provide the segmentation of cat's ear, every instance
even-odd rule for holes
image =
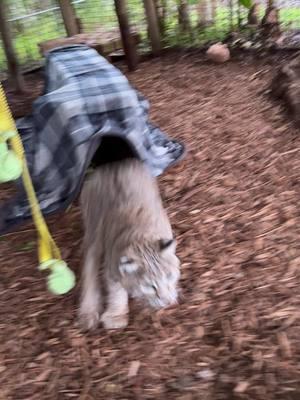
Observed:
[[[174,251],[175,253],[176,245],[176,241],[173,239],[160,239],[159,242],[159,248],[161,252],[170,251]]]
[[[138,266],[134,261],[130,259],[126,256],[124,256],[120,258],[119,265],[119,270],[122,275],[131,274],[137,271],[138,270]]]

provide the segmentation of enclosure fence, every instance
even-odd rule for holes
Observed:
[[[177,45],[186,46],[196,46],[206,42],[222,40],[227,33],[238,25],[242,25],[247,20],[247,10],[241,6],[237,0],[191,0],[187,1],[173,0],[155,0],[161,28],[164,47]],[[40,62],[42,58],[38,46],[39,42],[66,36],[66,32],[58,0],[8,0],[7,5],[7,18],[10,26],[18,61],[25,68]],[[118,27],[118,23],[113,0],[73,0],[72,3],[83,32],[91,32],[99,27],[109,30]],[[144,8],[143,0],[127,0],[130,23],[140,34],[142,39],[141,47],[148,48],[148,40],[147,23]],[[300,29],[300,0],[277,0],[276,5],[280,10],[280,18],[282,25],[289,29]],[[7,65],[2,43],[0,41],[0,73],[6,72]],[[260,1],[262,15],[266,5],[266,1]],[[186,12],[188,13],[188,21],[183,20],[187,17]]]

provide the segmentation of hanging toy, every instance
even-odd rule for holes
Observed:
[[[21,176],[22,172],[22,162],[13,151],[9,150],[8,147],[7,141],[13,137],[15,133],[11,131],[7,131],[0,134],[0,183],[5,183],[17,179]],[[2,125],[0,128],[2,132]],[[1,109],[0,112],[1,114]]]
[[[60,252],[53,239],[49,231],[40,209],[29,172],[22,141],[17,131],[15,124],[8,106],[4,90],[0,83],[0,183],[18,179],[21,175],[31,209],[33,219],[38,235],[38,247],[39,269],[49,271],[47,285],[50,292],[57,295],[61,295],[70,291],[75,285],[75,275],[61,258]]]

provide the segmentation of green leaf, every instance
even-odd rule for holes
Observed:
[[[250,9],[252,6],[252,0],[239,0],[239,3],[246,8]]]
[[[36,242],[34,241],[30,241],[23,243],[17,247],[17,250],[20,251],[29,251],[35,248],[36,244]]]

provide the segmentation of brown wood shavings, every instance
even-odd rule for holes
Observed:
[[[181,58],[177,55],[144,63],[129,79],[152,102],[152,120],[171,136],[183,140],[189,152],[186,158],[159,179],[163,197],[175,229],[182,266],[180,305],[157,313],[146,310],[133,303],[133,311],[129,327],[123,332],[108,333],[100,328],[94,334],[82,335],[76,324],[77,289],[68,296],[56,298],[47,293],[43,276],[37,269],[35,249],[27,243],[35,241],[35,234],[31,227],[24,227],[24,233],[9,235],[0,240],[1,267],[0,288],[0,381],[2,398],[15,400],[34,399],[52,400],[93,399],[267,400],[295,400],[300,398],[300,347],[299,343],[300,311],[300,211],[300,136],[294,126],[284,118],[278,107],[262,94],[270,84],[272,67],[259,62],[252,64],[231,62],[213,67],[195,56]],[[50,218],[50,227],[69,264],[79,274],[81,226],[79,211],[75,205],[67,214]],[[21,103],[10,96],[16,115],[22,113]]]

